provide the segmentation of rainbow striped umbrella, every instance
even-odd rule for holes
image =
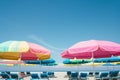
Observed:
[[[0,44],[0,58],[3,59],[16,60],[20,60],[18,59],[23,60],[40,60],[49,59],[50,57],[50,51],[41,46],[34,43],[23,41],[7,41]]]

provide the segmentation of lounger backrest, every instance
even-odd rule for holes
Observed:
[[[107,77],[108,76],[108,72],[101,72],[100,77],[102,78],[103,77]]]
[[[73,72],[75,73],[71,73],[71,77],[78,77],[79,73],[77,72]]]
[[[16,79],[18,79],[18,75],[16,74],[10,74],[11,76],[11,78]]]
[[[110,71],[109,75],[111,76],[109,77],[114,77],[118,76],[119,71]]]
[[[31,74],[31,77],[34,79],[39,79],[39,78],[38,74]]]
[[[87,77],[87,73],[80,73],[80,77]]]

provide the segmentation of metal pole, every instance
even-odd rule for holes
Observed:
[[[93,67],[94,65],[94,53],[92,51],[92,57]]]
[[[41,72],[41,67],[42,67],[41,63],[41,59],[40,62],[40,70]]]
[[[95,74],[94,66],[94,52],[92,52],[92,57],[93,69],[93,74]],[[95,80],[95,75],[94,76],[94,80]]]
[[[17,64],[19,69],[19,73],[20,71],[21,65],[20,64],[22,63],[18,64]],[[18,61],[21,61],[22,52],[21,54],[20,52],[20,57]]]

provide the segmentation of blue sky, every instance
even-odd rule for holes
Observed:
[[[60,57],[60,52],[65,49],[80,41],[95,39],[100,40],[106,40],[113,41],[119,43],[120,43],[120,1],[118,0],[0,0],[0,42],[11,40],[23,40],[36,43],[41,45],[51,50],[52,52],[52,57],[58,61],[59,62],[63,61]]]

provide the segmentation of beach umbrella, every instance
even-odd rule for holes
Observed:
[[[115,65],[110,63],[106,63],[101,66],[115,66]]]
[[[50,51],[43,47],[37,44],[25,41],[8,41],[0,43],[0,58],[2,59],[17,60],[40,60],[49,59],[50,57]]]
[[[0,64],[23,64],[24,62],[23,61],[13,60],[0,60]]]
[[[57,65],[56,61],[54,59],[50,58],[51,59],[41,60],[25,60],[24,62],[27,64],[37,64],[44,65],[47,66],[45,65],[49,66],[53,65]]]
[[[48,66],[53,66],[58,65],[56,61],[52,58],[44,60],[41,61],[41,65]]]
[[[23,61],[13,60],[0,60],[0,66],[14,66],[22,64],[24,64],[24,62]]]
[[[24,62],[27,64],[43,64],[54,63],[56,61],[54,59],[50,58],[51,59],[41,60],[25,60]]]
[[[94,62],[119,62],[120,61],[120,57],[113,56],[109,58],[99,58],[94,60]]]
[[[108,57],[108,62],[119,62],[120,61],[120,57],[113,56],[109,58]]]
[[[42,65],[43,64],[52,63],[56,62],[54,59],[50,58],[51,59],[41,60]]]
[[[101,62],[107,62],[108,60],[108,58],[98,58],[93,61],[98,63]]]
[[[114,42],[98,40],[88,40],[90,41],[86,41],[80,42],[67,49],[61,53],[61,56],[64,58],[71,58],[74,59],[72,58],[83,59],[96,58],[111,57],[112,55],[116,56],[120,55],[120,44],[114,43]]]
[[[63,60],[63,63],[66,64],[70,64],[70,59],[67,59]]]
[[[76,60],[72,59],[64,59],[63,62],[65,64],[80,64],[87,63],[91,62],[91,60],[83,59],[85,60],[79,59]]]
[[[25,60],[24,63],[27,64],[40,64],[40,60]]]

